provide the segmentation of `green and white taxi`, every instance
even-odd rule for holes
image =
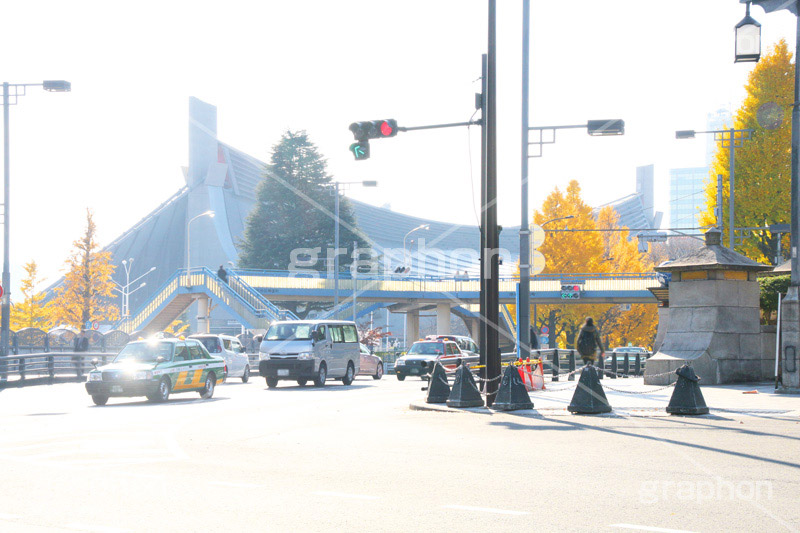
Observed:
[[[124,347],[110,364],[98,367],[94,361],[95,369],[88,373],[86,389],[96,405],[105,405],[110,397],[128,397],[145,396],[151,401],[165,402],[172,392],[199,392],[203,399],[212,398],[216,384],[222,384],[228,374],[224,358],[210,355],[201,342],[191,339],[157,339],[132,341]]]

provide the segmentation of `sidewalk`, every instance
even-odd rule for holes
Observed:
[[[773,383],[700,386],[710,414],[701,416],[746,416],[790,418],[800,418],[800,395],[775,394]],[[634,417],[653,417],[670,416],[665,410],[674,388],[644,385],[642,377],[612,380],[605,378],[601,382],[613,412],[605,415],[581,415],[577,416]],[[546,382],[546,390],[530,392],[530,396],[535,409],[514,411],[514,414],[536,418],[556,416],[573,416],[567,409],[573,395],[577,381]],[[409,409],[444,412],[503,413],[485,407],[464,409],[450,408],[445,404],[426,404],[423,392],[420,398],[410,403]],[[757,394],[745,394],[746,391],[757,391]],[[646,394],[635,393],[656,391]]]

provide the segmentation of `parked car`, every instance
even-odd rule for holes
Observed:
[[[398,380],[403,381],[407,376],[416,375],[425,379],[430,375],[436,362],[440,362],[447,370],[455,370],[468,355],[462,353],[459,347],[455,342],[447,340],[428,340],[415,342],[405,355],[398,358],[395,362],[395,370]]]
[[[311,379],[316,387],[323,386],[328,378],[340,379],[344,385],[349,386],[360,369],[361,356],[355,322],[349,321],[305,320],[303,321],[280,321],[272,323],[259,346],[259,372],[265,377],[268,388],[275,388],[280,380],[294,380],[303,387]]]
[[[232,377],[241,378],[243,383],[247,383],[251,374],[249,360],[245,352],[245,348],[237,338],[232,336],[217,334],[196,334],[188,336],[191,339],[197,339],[203,344],[210,354],[223,357],[227,365],[228,371],[228,378]]]
[[[383,377],[384,369],[383,362],[381,358],[371,353],[368,347],[363,344],[360,344],[360,366],[359,375],[367,375],[372,376],[374,380],[379,380]]]
[[[193,339],[165,339],[132,341],[124,347],[110,364],[98,367],[96,358],[93,362],[95,369],[89,372],[85,386],[86,390],[96,405],[105,405],[110,397],[128,397],[145,396],[151,401],[166,401],[172,392],[199,392],[202,398],[207,399],[212,397],[217,384],[223,383],[226,377],[226,366],[223,358],[210,355],[202,343]]]

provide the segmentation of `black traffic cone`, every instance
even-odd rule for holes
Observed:
[[[447,380],[446,372],[441,364],[437,361],[431,374],[429,384],[427,388],[426,403],[446,403],[451,391],[450,386]]]
[[[700,378],[696,375],[692,367],[687,364],[679,368],[675,372],[678,379],[669,403],[666,409],[666,413],[681,415],[700,415],[709,413],[709,408],[707,407],[699,385]]]
[[[529,409],[533,409],[533,404],[519,374],[519,370],[513,365],[508,365],[504,371],[495,401],[491,406],[498,410],[507,411]]]
[[[577,414],[594,414],[607,413],[612,411],[602,387],[599,381],[598,371],[594,366],[590,365],[582,369],[578,384],[568,409],[571,412]]]
[[[483,399],[477,387],[471,371],[465,363],[461,363],[463,364],[457,369],[452,389],[446,403],[448,407],[479,407],[484,405]]]

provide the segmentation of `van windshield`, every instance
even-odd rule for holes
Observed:
[[[308,324],[272,324],[266,334],[265,340],[272,341],[297,340],[310,340],[311,338],[312,325]]]

